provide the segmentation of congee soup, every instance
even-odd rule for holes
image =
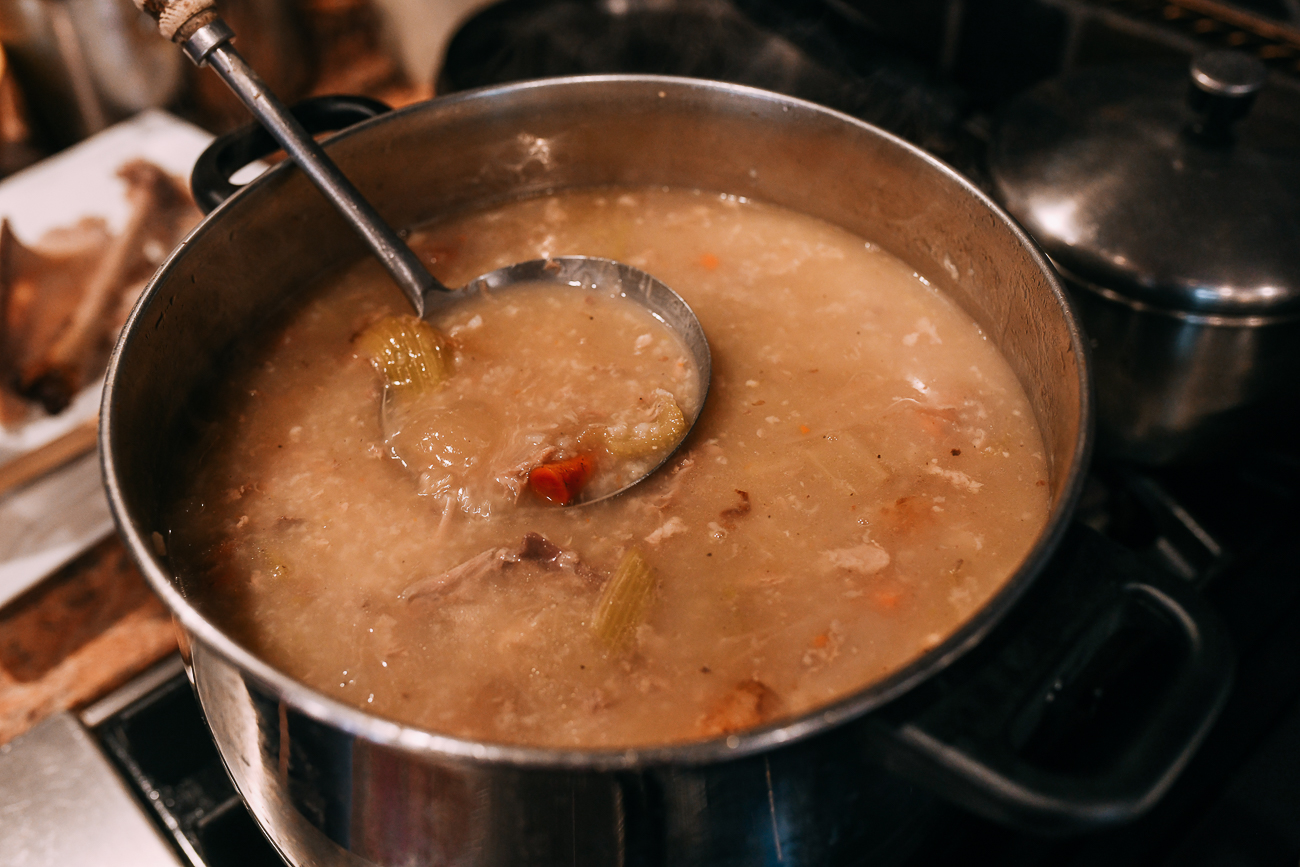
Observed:
[[[1046,522],[1049,498],[1043,445],[1021,386],[993,345],[967,315],[903,263],[859,237],[805,215],[725,195],[658,188],[568,191],[450,217],[412,233],[411,244],[438,277],[453,286],[512,262],[558,255],[604,256],[644,269],[675,289],[695,310],[710,341],[714,373],[704,410],[681,450],[645,481],[617,497],[571,506],[666,453],[699,399],[688,354],[669,331],[630,303],[579,289],[527,289],[481,294],[420,324],[377,264],[364,260],[307,290],[238,359],[203,407],[163,540],[186,594],[237,641],[295,679],[368,712],[441,733],[494,742],[588,748],[646,746],[714,737],[811,710],[887,676],[945,638],[981,607],[1016,570]]]

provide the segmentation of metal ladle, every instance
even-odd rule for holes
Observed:
[[[617,293],[645,308],[683,340],[698,370],[700,401],[688,417],[681,438],[647,472],[599,500],[623,492],[655,471],[675,453],[691,430],[702,409],[711,377],[711,359],[706,337],[694,312],[678,294],[656,278],[622,262],[592,257],[567,256],[518,263],[483,274],[457,290],[446,286],[431,274],[402,238],[390,227],[229,42],[235,34],[214,10],[212,0],[133,0],[139,8],[158,22],[161,35],[177,43],[195,64],[212,68],[368,245],[422,319],[467,292],[542,282]]]

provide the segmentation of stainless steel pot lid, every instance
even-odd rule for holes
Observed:
[[[1014,101],[1002,117],[991,160],[998,196],[1064,271],[1147,304],[1178,311],[1259,316],[1300,314],[1300,98],[1270,87],[1254,99],[1265,83],[1264,65],[1248,55],[1227,51],[1206,53],[1191,65],[1191,75],[1174,68],[1143,66],[1100,67],[1080,71],[1040,85]]]

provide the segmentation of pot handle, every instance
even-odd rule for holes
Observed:
[[[886,767],[980,814],[1035,833],[1070,833],[1114,825],[1140,817],[1166,792],[1207,734],[1230,692],[1235,659],[1226,631],[1217,616],[1187,583],[1165,574],[1086,527],[1075,524],[1028,596],[977,650],[911,695],[872,718],[871,739]]]
[[[241,188],[229,179],[246,165],[278,151],[280,147],[261,124],[254,122],[218,137],[200,155],[191,173],[191,190],[196,204],[206,215]],[[329,95],[306,99],[291,107],[290,111],[311,135],[340,130],[390,111],[390,107],[383,102],[368,97],[352,95]]]

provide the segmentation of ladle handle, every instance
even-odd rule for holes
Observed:
[[[424,314],[426,293],[432,290],[449,291],[427,271],[413,252],[375,210],[231,45],[234,33],[213,10],[211,0],[135,0],[139,7],[158,21],[161,35],[180,43],[187,55],[198,65],[210,65],[369,246],[420,316]]]

